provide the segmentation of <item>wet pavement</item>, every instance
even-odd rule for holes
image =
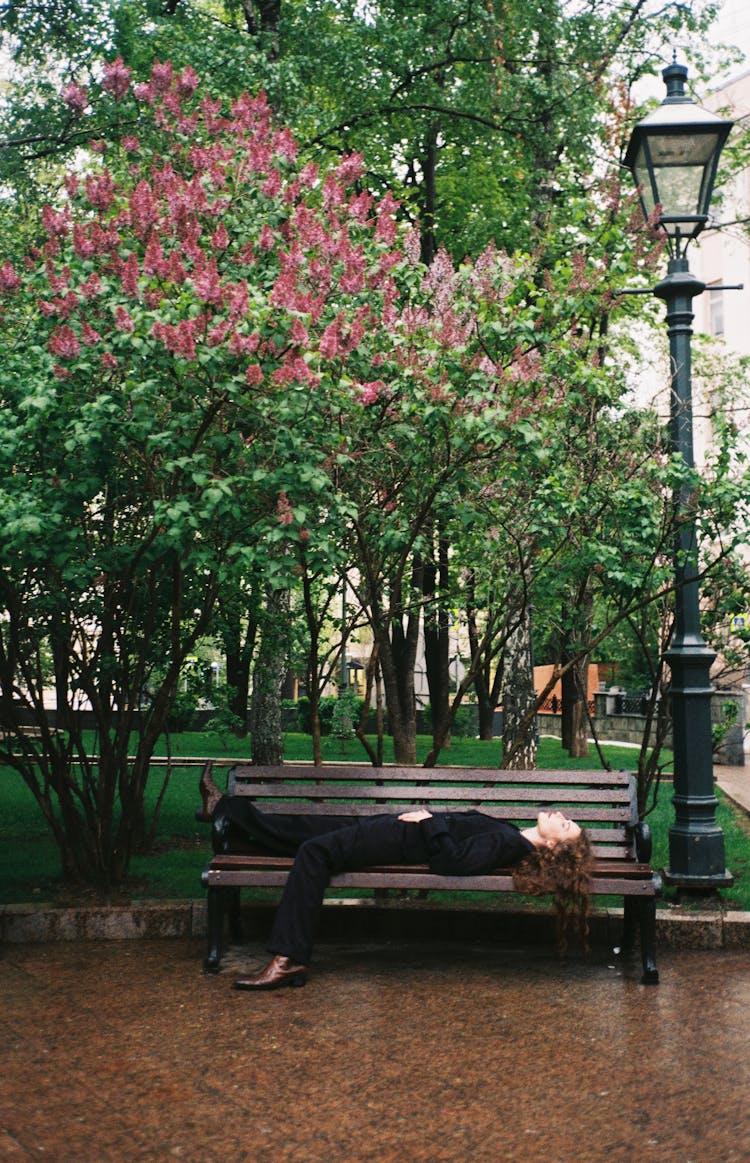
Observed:
[[[722,789],[735,803],[739,807],[750,813],[750,765],[740,766],[722,766],[714,765],[714,774],[716,781]]]
[[[0,945],[0,1160],[87,1163],[173,1160],[266,1163],[501,1163],[599,1163],[639,1159],[670,1163],[726,1163],[749,1159],[750,1138],[750,959],[746,952],[664,951],[660,957],[661,985],[642,987],[637,963],[615,966],[605,947],[562,963],[549,951],[485,943],[384,941],[361,943],[323,941],[306,988],[255,995],[232,990],[234,974],[266,962],[260,944],[231,951],[219,976],[204,976],[202,940],[158,940]]]

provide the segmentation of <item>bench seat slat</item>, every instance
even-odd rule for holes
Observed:
[[[210,871],[215,872],[241,870],[249,872],[262,872],[268,869],[274,870],[279,869],[288,871],[293,863],[293,858],[284,856],[275,856],[262,853],[256,854],[230,854],[214,857],[210,863]],[[628,877],[638,878],[651,877],[652,871],[649,865],[632,862],[603,858],[596,859],[591,875],[615,874]],[[429,872],[428,865],[390,865],[371,866],[370,872],[388,873],[398,871],[408,875],[410,870],[417,872]],[[432,874],[439,883],[451,878],[463,885],[472,878],[458,876],[450,878],[437,874]]]
[[[331,878],[330,887],[382,889],[385,876],[388,880],[388,887],[421,890],[446,891],[514,891],[512,873],[504,872],[464,877],[439,875],[411,866],[402,870],[387,868],[340,873]],[[249,869],[236,868],[208,870],[205,884],[216,887],[282,887],[286,881],[288,869],[280,868]],[[631,895],[654,896],[653,878],[644,873],[640,876],[622,874],[614,870],[608,873],[594,874],[591,881],[591,892],[596,895]]]

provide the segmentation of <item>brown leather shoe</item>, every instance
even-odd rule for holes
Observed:
[[[286,956],[275,955],[261,973],[251,977],[236,979],[233,988],[241,990],[274,990],[288,985],[297,987],[305,985],[308,967],[295,962]]]
[[[199,786],[202,802],[202,808],[196,810],[195,816],[198,821],[210,823],[215,809],[223,794],[214,782],[212,775],[212,762],[207,762],[204,768],[200,779]]]

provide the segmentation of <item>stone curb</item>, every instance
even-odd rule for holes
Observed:
[[[205,937],[206,933],[206,900],[143,901],[124,906],[53,907],[43,904],[0,905],[0,944],[34,943],[60,941],[82,941]],[[712,910],[697,912],[675,909],[657,909],[657,949],[700,950],[750,950],[750,912]],[[538,929],[540,934],[549,937],[552,917],[549,911],[505,914],[503,925],[509,936],[520,933],[533,938],[530,928]],[[616,931],[622,918],[622,908],[596,909],[592,917],[593,941],[609,940],[611,929]],[[438,907],[432,911],[432,920],[449,911],[455,923],[461,912]],[[466,924],[460,927],[467,934],[471,930],[472,910],[464,910]],[[268,916],[270,905],[257,905],[257,909]],[[486,925],[478,927],[486,937]]]

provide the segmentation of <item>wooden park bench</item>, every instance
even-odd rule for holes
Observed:
[[[236,765],[229,771],[227,793],[231,796],[250,796],[264,812],[367,815],[392,812],[398,814],[418,805],[439,810],[475,810],[525,826],[533,824],[540,809],[561,809],[589,830],[595,857],[591,883],[592,895],[623,897],[624,906],[622,949],[631,949],[639,929],[644,985],[659,982],[655,956],[655,902],[661,882],[649,865],[651,844],[648,825],[638,821],[635,778],[627,772],[579,771],[502,771],[485,769],[392,767],[287,764],[277,767]],[[204,968],[209,972],[219,971],[225,918],[229,918],[232,941],[240,941],[240,889],[245,888],[278,888],[284,884],[293,859],[256,852],[234,851],[219,829],[213,828],[214,855],[202,874],[208,905],[208,948]],[[426,865],[376,867],[334,875],[329,889],[412,890],[441,890],[502,893],[514,891],[511,869],[499,869],[481,876],[445,876],[432,873]],[[409,897],[403,898],[403,908],[409,908]]]

